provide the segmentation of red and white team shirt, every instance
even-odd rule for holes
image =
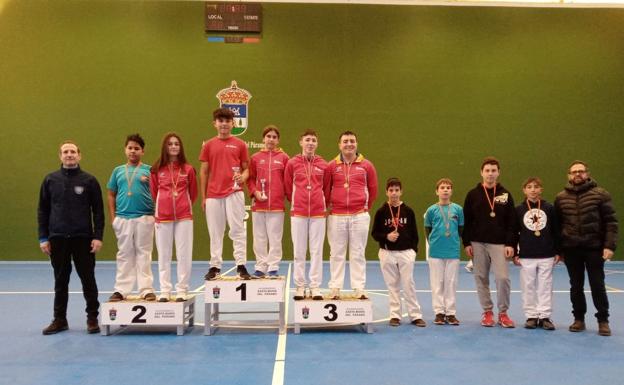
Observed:
[[[162,167],[157,171],[152,171],[150,178],[150,188],[153,199],[155,203],[155,216],[156,222],[168,222],[186,220],[192,219],[192,205],[197,197],[197,182],[196,173],[193,167],[189,164],[180,165],[177,161],[172,164]]]
[[[208,162],[209,170],[209,177],[206,189],[206,198],[223,198],[235,192],[241,191],[244,186],[238,186],[235,190],[233,181],[234,167],[238,167],[238,172],[242,173],[242,163],[248,162],[249,158],[247,147],[244,141],[232,136],[226,139],[222,139],[215,137],[207,141],[203,144],[199,159],[201,162]]]
[[[284,180],[284,174],[287,163],[289,159],[288,155],[280,149],[270,150],[263,149],[252,156],[250,161],[249,170],[249,177],[247,181],[247,185],[249,193],[252,198],[252,202],[251,207],[252,211],[265,212],[282,212],[285,210],[284,199],[285,195]],[[268,199],[265,201],[259,201],[255,199],[254,194],[257,191],[264,192]]]
[[[339,155],[328,164],[325,174],[325,198],[329,203],[331,215],[351,215],[369,211],[373,203],[377,196],[378,190],[377,176],[376,171],[372,163],[359,154],[355,160],[349,164],[345,163]]]
[[[291,216],[324,218],[326,209],[324,190],[324,173],[328,163],[316,154],[312,159],[308,159],[299,153],[288,161],[284,175],[284,183],[286,196],[291,203]]]

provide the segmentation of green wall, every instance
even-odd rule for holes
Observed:
[[[58,167],[57,146],[64,138],[75,138],[83,150],[83,169],[94,173],[104,186],[113,168],[125,161],[122,146],[126,134],[138,131],[147,139],[146,161],[154,161],[164,131],[178,130],[196,167],[201,141],[214,135],[210,112],[219,105],[214,95],[233,80],[252,93],[249,130],[240,138],[259,142],[262,127],[272,122],[282,128],[282,145],[290,155],[298,151],[297,136],[304,128],[313,127],[320,133],[319,153],[328,159],[337,153],[337,134],[347,128],[358,132],[361,152],[376,164],[381,182],[390,176],[400,176],[406,182],[405,201],[421,214],[435,200],[434,182],[443,175],[455,180],[455,200],[462,203],[466,192],[478,182],[480,160],[491,154],[502,159],[502,182],[520,199],[520,182],[529,175],[539,175],[545,182],[545,197],[550,201],[563,186],[567,164],[576,157],[588,161],[597,181],[612,192],[617,210],[624,213],[621,156],[624,115],[624,10],[566,9],[265,4],[263,34],[260,44],[223,44],[207,42],[203,30],[203,2],[170,2],[4,1],[0,13],[0,121],[2,146],[0,161],[4,166],[0,191],[3,211],[0,223],[0,260],[44,260],[37,246],[36,215],[38,188],[44,175]],[[195,259],[207,259],[209,255],[205,218],[195,206]],[[99,258],[114,259],[115,240],[107,220],[105,246]],[[292,251],[288,228],[283,241],[288,259]],[[371,240],[366,254],[376,259],[376,245]],[[224,255],[232,254],[228,241]]]

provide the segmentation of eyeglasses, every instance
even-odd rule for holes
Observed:
[[[587,172],[587,170],[577,170],[573,171],[570,171],[569,174],[571,175],[580,174],[578,175],[582,174],[586,174]]]

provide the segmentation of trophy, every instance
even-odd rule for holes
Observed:
[[[265,187],[266,179],[262,178],[261,180],[260,178],[261,188],[261,198],[264,200],[268,199],[267,198],[267,196],[265,192]]]
[[[234,166],[233,165],[232,170],[235,176],[237,174],[240,172],[240,167],[236,166]],[[237,182],[238,181],[234,180],[233,189],[239,189],[240,187]]]

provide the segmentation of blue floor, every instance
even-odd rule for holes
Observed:
[[[359,384],[364,385],[435,384],[555,384],[620,385],[624,382],[620,365],[624,358],[624,265],[616,262],[607,264],[607,281],[610,291],[612,337],[598,337],[590,294],[588,300],[587,332],[571,333],[566,330],[571,319],[566,267],[556,266],[554,282],[554,321],[559,329],[552,332],[540,330],[485,328],[479,326],[480,312],[472,275],[461,268],[457,295],[459,327],[433,325],[427,265],[418,263],[414,273],[419,299],[429,326],[417,329],[407,322],[395,329],[387,325],[387,298],[378,263],[369,261],[367,285],[374,303],[375,333],[367,335],[357,328],[303,329],[301,335],[294,335],[291,328],[285,338],[284,373],[277,370],[282,358],[276,363],[278,336],[275,329],[220,328],[214,336],[203,336],[203,296],[197,296],[197,326],[184,336],[176,336],[174,327],[155,330],[127,329],[108,337],[86,334],[84,304],[77,276],[73,273],[68,318],[71,330],[52,336],[41,336],[41,330],[51,319],[53,282],[51,267],[46,263],[0,263],[0,305],[2,321],[0,331],[0,384],[168,384]],[[99,263],[96,272],[101,301],[106,301],[112,288],[115,272],[115,263]],[[512,317],[520,326],[523,322],[517,267],[512,266]],[[201,287],[208,264],[195,263],[191,287]],[[283,262],[280,273],[287,274],[289,262]],[[330,273],[326,264],[324,283]]]

